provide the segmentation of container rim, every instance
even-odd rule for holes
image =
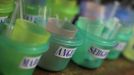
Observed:
[[[48,50],[49,45],[48,42],[40,45],[34,44],[21,43],[21,42],[14,41],[5,36],[0,35],[0,46],[5,48],[8,49],[14,50],[25,53],[31,54],[35,54],[42,53]]]
[[[83,38],[78,32],[75,37],[74,38],[74,39],[67,38],[55,35],[52,35],[51,40],[56,41],[56,43],[57,43],[70,46],[79,46],[83,43],[83,39],[81,38]]]

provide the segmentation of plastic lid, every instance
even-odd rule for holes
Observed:
[[[133,19],[134,15],[133,11],[129,10],[126,8],[120,7],[116,14],[116,17],[120,19],[121,24],[125,26],[132,26],[134,23]]]
[[[74,38],[77,31],[77,28],[75,26],[68,22],[62,21],[60,21],[54,18],[50,18],[47,26],[46,29],[50,32],[57,35],[69,38]]]

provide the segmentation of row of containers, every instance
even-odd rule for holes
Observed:
[[[61,71],[65,69],[70,61],[71,60],[78,65],[90,69],[96,69],[102,66],[104,59],[115,60],[119,58],[121,54],[131,61],[134,61],[134,48],[133,21],[134,13],[132,9],[128,7],[123,6],[118,2],[114,2],[110,4],[103,5],[98,1],[84,1],[80,3],[80,6],[78,6],[75,0],[15,0],[17,1],[11,0],[2,0],[0,3],[0,52],[0,75],[32,75],[34,70],[37,65],[41,68],[46,70],[53,71]]]

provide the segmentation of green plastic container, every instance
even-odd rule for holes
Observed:
[[[104,27],[103,22],[98,19],[94,20],[89,19],[85,17],[79,17],[79,19],[77,23],[78,28],[80,28],[80,30],[84,30],[89,33],[91,32],[93,34],[97,36],[101,36],[103,32]],[[85,32],[84,34],[86,34]]]
[[[1,0],[0,3],[0,16],[4,18],[6,18],[8,15],[9,17],[9,15],[13,10],[15,2],[14,0]]]
[[[25,15],[24,14],[25,18],[26,19],[37,24],[42,26],[45,25],[46,25],[47,19],[47,13],[46,0],[23,0],[24,13]]]
[[[59,71],[64,70],[67,66],[71,58],[77,49],[77,45],[78,46],[82,43],[81,38],[78,38],[70,39],[58,36],[55,36],[55,35],[51,37],[50,42],[50,46],[49,50],[45,53],[44,54],[39,63],[39,67],[40,67],[47,70],[52,71]]]
[[[46,29],[44,28],[39,26],[29,21],[24,20],[20,19],[17,19],[14,27],[12,31],[8,37],[10,38],[0,36],[0,47],[1,51],[0,56],[2,61],[0,63],[0,71],[1,75],[32,75],[34,69],[38,63],[38,60],[39,62],[41,56],[44,52],[48,50],[48,45],[50,34],[44,30]]]
[[[50,17],[57,17],[61,20],[65,20],[72,21],[76,15],[77,15],[79,10],[77,5],[77,1],[75,0],[47,0],[47,4],[48,10],[49,13],[48,13]]]
[[[116,36],[117,44],[113,49],[112,49],[107,58],[110,60],[115,60],[119,58],[121,54],[125,49],[127,46],[129,41],[132,36],[132,28],[128,27],[122,26],[119,32],[118,33],[117,38]]]
[[[112,50],[112,47],[117,43],[113,40],[105,40],[101,38],[95,36],[91,34],[88,34],[87,38],[86,36],[84,40],[85,41],[84,44],[81,45],[78,49],[74,55],[72,59],[75,63],[83,67],[87,68],[94,69],[98,68],[102,66],[104,60],[107,56],[110,51],[111,48]],[[82,34],[86,33],[84,32],[80,33]]]
[[[85,23],[85,21],[81,22],[83,21],[79,19],[77,23],[77,26],[79,30],[79,34],[84,37],[84,43],[79,47],[78,48],[78,49],[72,58],[73,61],[77,64],[83,67],[91,69],[95,69],[101,67],[105,58],[106,58],[110,51],[110,49],[116,45],[116,41],[114,40],[109,40],[104,39],[101,37],[102,29],[100,26],[104,27],[102,26],[104,25],[100,23],[92,24],[92,22],[88,21],[90,22]],[[90,27],[92,26],[94,26],[92,25],[97,26],[92,28]],[[91,29],[94,31],[89,30]],[[100,31],[97,31],[98,30]]]
[[[49,44],[45,43],[41,45],[36,44],[36,45],[24,43],[17,42],[7,38],[8,37],[1,37],[0,35],[0,47],[1,51],[0,53],[0,57],[2,61],[0,63],[0,75],[32,75],[32,74],[34,70],[34,69],[38,63],[39,60],[42,54],[43,53],[48,50],[48,45]]]
[[[50,35],[50,33],[45,30],[46,29],[41,26],[38,26],[38,25],[29,21],[20,19],[17,19],[13,30],[12,29],[12,33],[10,35],[11,38],[16,41],[21,42],[32,44],[38,44],[39,45],[49,41]]]
[[[14,0],[1,0],[0,3],[0,34],[4,34],[6,31],[7,26],[3,23],[7,23],[6,22],[8,18],[11,14],[13,10],[15,2]]]
[[[128,41],[128,46],[126,48],[123,52],[123,56],[129,60],[134,62],[134,27],[133,30],[133,35],[129,42]]]

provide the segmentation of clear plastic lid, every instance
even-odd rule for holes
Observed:
[[[116,15],[117,19],[118,17],[122,25],[126,27],[127,26],[128,27],[132,27],[130,26],[134,25],[134,20],[133,22],[134,16],[134,12],[131,10],[124,7],[120,7],[117,12]]]
[[[48,31],[54,34],[65,37],[70,38],[74,38],[76,34],[77,30],[77,29],[72,23],[65,21],[61,21],[55,18],[49,18],[47,27],[46,28]]]

